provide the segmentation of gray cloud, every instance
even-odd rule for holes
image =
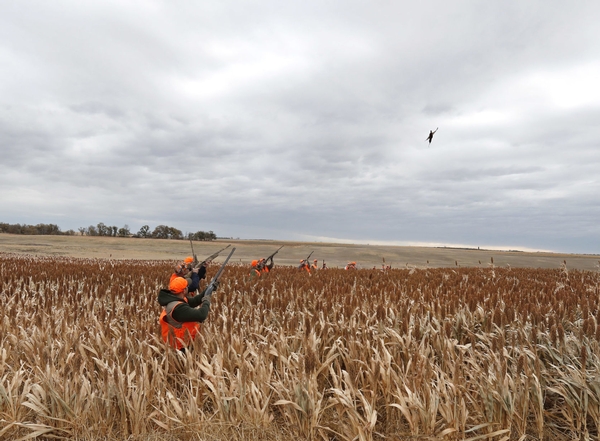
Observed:
[[[0,6],[0,186],[1,222],[56,223],[65,229],[102,223],[131,226],[169,224],[185,231],[214,230],[218,235],[251,238],[480,245],[599,253],[598,190],[600,94],[595,85],[599,73],[600,32],[594,22],[600,7],[591,1],[567,5],[558,1],[486,3],[471,1],[456,4],[439,1],[420,4],[397,2],[368,6],[360,2],[216,2],[199,4],[155,1],[142,8],[133,3],[100,3],[23,1]],[[440,127],[430,147],[424,138],[435,128]]]

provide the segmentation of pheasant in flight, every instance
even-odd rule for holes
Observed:
[[[430,130],[430,132],[427,138],[425,139],[429,141],[429,145],[430,145],[434,135],[437,131],[440,128],[436,128],[435,132]]]

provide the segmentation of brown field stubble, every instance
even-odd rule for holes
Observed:
[[[311,259],[317,259],[320,267],[324,259],[330,267],[343,267],[350,261],[356,261],[359,268],[381,268],[383,261],[394,268],[487,267],[492,259],[496,266],[543,268],[560,268],[565,259],[570,269],[595,270],[600,259],[599,255],[562,254],[542,252],[527,252],[449,248],[394,246],[326,243],[290,242],[262,240],[221,240],[210,242],[194,242],[194,250],[201,259],[230,244],[237,248],[231,262],[248,263],[255,259],[268,256],[284,244],[284,248],[275,257],[276,264],[296,266],[313,251]],[[179,259],[191,253],[190,242],[185,240],[149,239],[91,236],[57,236],[0,234],[0,252],[45,256],[66,257],[159,260]]]
[[[226,271],[201,334],[188,354],[182,355],[166,348],[159,337],[157,291],[168,279],[172,264],[164,261],[88,259],[0,254],[0,299],[5,311],[0,322],[0,439],[17,439],[35,435],[50,439],[167,440],[316,439],[357,440],[443,439],[498,440],[597,438],[600,425],[600,325],[597,321],[600,295],[599,272],[560,269],[448,268],[343,271],[334,269],[308,275],[282,266],[257,281],[249,281],[247,266],[231,265]]]

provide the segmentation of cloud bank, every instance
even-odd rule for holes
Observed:
[[[66,229],[103,223],[139,229],[142,225],[166,224],[188,232],[213,230],[220,236],[290,240],[320,240],[405,244],[441,244],[586,253],[600,253],[599,215],[600,115],[600,32],[595,22],[600,5],[586,1],[567,5],[561,1],[505,2],[498,5],[473,1],[412,3],[403,1],[368,5],[362,2],[202,2],[47,2],[26,0],[0,5],[0,221],[12,223],[55,223]],[[439,126],[431,145],[424,139]]]

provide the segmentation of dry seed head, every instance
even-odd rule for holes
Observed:
[[[317,356],[315,352],[309,345],[306,349],[306,353],[304,359],[304,372],[309,376],[314,372],[315,372],[318,362]]]
[[[229,272],[235,290],[223,302],[218,314],[211,313],[194,348],[194,355],[181,364],[177,353],[165,351],[157,334],[155,292],[168,270],[142,268],[129,276],[140,281],[138,297],[119,275],[118,262],[105,263],[104,272],[78,270],[100,263],[59,260],[49,266],[44,283],[31,282],[30,273],[39,260],[32,260],[32,267],[22,274],[15,268],[0,277],[10,285],[1,287],[7,311],[15,311],[0,318],[1,355],[0,378],[10,368],[21,384],[49,385],[39,374],[45,369],[20,370],[21,362],[29,366],[38,358],[69,359],[68,366],[53,365],[55,375],[73,380],[64,386],[95,384],[94,399],[87,401],[92,411],[75,409],[79,421],[72,426],[88,426],[102,432],[93,410],[117,424],[113,438],[143,437],[160,427],[143,426],[153,419],[176,431],[184,427],[209,426],[207,414],[214,423],[245,421],[274,410],[267,397],[294,400],[294,387],[320,368],[319,362],[334,353],[340,355],[327,363],[334,373],[347,368],[353,383],[347,406],[321,408],[316,403],[329,403],[327,388],[335,379],[327,368],[314,379],[308,378],[303,401],[315,404],[311,419],[298,420],[298,413],[289,413],[291,426],[305,439],[317,439],[316,425],[338,429],[348,436],[366,439],[374,438],[363,416],[368,403],[377,414],[377,431],[390,439],[398,432],[396,409],[383,405],[408,400],[405,389],[393,394],[393,384],[405,384],[420,371],[419,388],[410,391],[425,407],[421,420],[410,401],[403,402],[412,414],[413,434],[436,433],[424,420],[441,421],[441,413],[430,412],[432,402],[447,403],[447,383],[464,371],[472,388],[465,387],[466,378],[455,384],[455,398],[464,395],[447,422],[465,432],[470,417],[512,427],[521,433],[545,421],[530,409],[526,416],[507,411],[483,415],[478,407],[475,391],[513,394],[515,409],[525,409],[510,381],[491,384],[488,373],[491,366],[496,366],[498,376],[513,363],[534,386],[528,363],[532,362],[543,385],[559,375],[566,381],[574,382],[558,360],[555,371],[544,368],[539,359],[554,341],[569,341],[561,347],[567,361],[579,357],[589,369],[597,369],[596,343],[577,343],[577,332],[585,339],[600,336],[600,327],[593,317],[598,309],[597,280],[576,276],[568,286],[559,271],[513,269],[508,280],[505,269],[499,269],[495,280],[464,267],[459,270],[429,269],[425,272],[392,272],[381,278],[358,272],[351,276],[334,270],[309,280],[282,268],[256,284],[257,304],[250,295],[238,297],[237,292],[253,292],[242,266]],[[42,318],[30,335],[14,331],[41,306],[55,305],[54,320]],[[499,360],[482,349],[488,344],[503,352],[505,337],[513,342],[507,350],[515,359]],[[139,403],[138,412],[128,412],[127,407],[95,408],[93,402]],[[491,334],[486,333],[486,315],[474,313],[481,309],[505,326]],[[456,329],[460,344],[471,342],[470,351],[455,353],[451,323],[460,323]],[[77,323],[71,311],[63,315],[62,304],[81,300]],[[369,313],[354,307],[353,296],[361,306],[367,292],[371,292]],[[384,368],[375,348],[386,347],[391,361]],[[528,315],[533,319],[538,346],[530,350],[531,336]],[[544,413],[563,415],[552,401],[545,401]],[[583,422],[587,418],[565,402],[562,407]],[[52,392],[75,408],[67,393],[54,388]],[[239,356],[250,347],[261,348],[246,359]],[[179,412],[169,403],[168,393],[179,403]],[[12,298],[4,294],[21,286],[22,290]],[[374,391],[362,400],[358,390]],[[552,295],[557,282],[563,283],[563,289]],[[2,435],[13,439],[23,436],[7,432]],[[7,259],[0,253],[0,273]],[[389,317],[383,327],[380,319],[384,312]],[[247,369],[241,379],[236,373],[238,368]],[[74,283],[77,289],[56,289]],[[137,402],[136,393],[144,391],[144,398]],[[77,358],[67,354],[77,346]],[[46,297],[36,306],[35,295]],[[355,295],[349,295],[356,276]],[[309,345],[302,343],[308,329]],[[533,301],[523,292],[536,293]],[[416,329],[410,340],[409,327]],[[187,412],[183,403],[193,404]],[[141,308],[149,313],[135,314]],[[329,412],[337,412],[333,421]],[[207,388],[206,379],[215,389]],[[308,318],[318,317],[318,324]],[[422,334],[431,338],[414,338]]]
[[[517,368],[517,373],[525,373],[526,365],[527,365],[525,356],[522,352],[518,359]]]
[[[582,371],[585,371],[586,369],[588,357],[588,352],[585,345],[583,343],[581,346],[581,352],[580,356],[581,362],[581,367]]]

